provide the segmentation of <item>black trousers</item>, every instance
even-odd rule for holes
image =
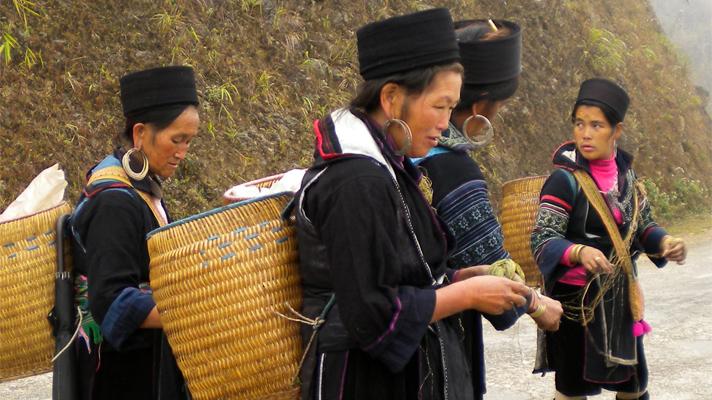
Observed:
[[[151,348],[123,352],[109,351],[100,352],[98,347],[94,347],[90,355],[85,348],[77,350],[78,360],[78,384],[81,400],[154,400],[155,386],[153,352]],[[86,345],[79,339],[77,347]]]
[[[97,346],[93,345],[90,353],[83,339],[75,341],[78,364],[78,387],[80,394],[80,400],[186,400],[191,398],[190,394],[167,341],[164,335],[156,335],[156,345],[137,349],[119,351],[107,350],[101,351]]]

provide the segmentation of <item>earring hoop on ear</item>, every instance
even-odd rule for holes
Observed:
[[[467,139],[475,146],[481,147],[489,143],[493,138],[494,134],[494,130],[492,125],[488,118],[480,114],[472,115],[465,120],[462,127],[462,132]],[[473,120],[480,120],[486,124],[485,133],[482,135],[471,138],[467,130],[468,126]]]
[[[410,150],[412,146],[412,133],[410,128],[404,120],[393,118],[388,120],[384,123],[383,130],[385,134],[388,134],[389,127],[393,124],[398,124],[404,132],[406,137],[406,143],[400,148],[395,150],[395,154],[399,156],[405,156]]]
[[[138,181],[143,180],[146,176],[149,170],[149,162],[147,156],[140,150],[135,148],[131,148],[126,152],[122,158],[122,166],[127,175],[131,178]],[[142,158],[142,169],[138,172],[133,171],[130,164],[131,160],[131,155],[138,152]]]

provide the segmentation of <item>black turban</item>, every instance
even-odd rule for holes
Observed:
[[[198,104],[194,73],[192,67],[182,66],[169,66],[135,72],[124,76],[120,79],[121,99],[124,116],[134,115],[154,108],[184,104]]]
[[[594,78],[585,81],[581,84],[579,92],[577,97],[576,104],[587,101],[597,103],[601,103],[607,106],[616,113],[620,120],[623,121],[630,101],[629,97],[625,90],[612,81],[600,78]]]
[[[357,31],[357,39],[359,66],[359,72],[365,80],[387,77],[394,74],[427,67],[451,63],[459,60],[459,51],[455,36],[452,18],[447,8],[437,8],[402,16],[395,17],[365,25]]]
[[[461,62],[465,70],[464,84],[473,85],[481,85],[506,81],[517,77],[521,72],[521,48],[522,44],[521,29],[516,23],[502,20],[494,20],[496,27],[508,27],[512,32],[505,37],[484,41],[477,38],[471,39],[458,39],[461,58]],[[482,25],[483,31],[478,37],[491,30],[487,24],[487,20],[466,20],[455,22],[455,28],[460,29],[472,24]]]

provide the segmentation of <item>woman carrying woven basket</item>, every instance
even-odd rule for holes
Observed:
[[[453,112],[448,129],[443,133],[438,146],[432,149],[425,158],[413,160],[432,182],[432,204],[455,238],[455,247],[449,259],[450,267],[457,269],[473,265],[482,265],[467,271],[479,274],[498,273],[503,265],[516,272],[518,266],[511,261],[508,266],[500,260],[509,260],[510,256],[503,246],[503,234],[490,203],[487,184],[478,165],[470,156],[470,152],[488,143],[494,132],[489,121],[494,119],[502,106],[517,90],[521,68],[521,31],[518,25],[510,21],[468,20],[455,23],[462,64],[465,72],[459,103]],[[512,309],[500,315],[483,314],[497,330],[509,329],[524,313],[529,313],[541,329],[557,330],[562,311],[560,303],[548,297],[532,295],[525,306]],[[473,359],[473,382],[478,399],[486,392],[484,351],[481,315],[476,311],[468,311],[462,316],[467,335],[465,344]],[[523,280],[523,275],[510,275],[514,279]]]
[[[349,108],[337,110],[314,124],[316,139],[316,161],[305,177],[296,202],[301,277],[304,289],[303,314],[315,323],[302,329],[306,355],[301,367],[302,399],[474,399],[468,358],[462,343],[464,334],[460,318],[461,310],[476,309],[494,314],[525,304],[529,290],[525,285],[502,277],[456,278],[447,265],[448,237],[418,185],[422,178],[417,168],[404,156],[421,157],[436,145],[459,99],[462,73],[452,20],[447,9],[434,9],[369,24],[357,31],[360,73],[365,80]]]
[[[187,390],[161,329],[162,325],[149,285],[149,259],[146,242],[146,233],[170,221],[162,198],[161,181],[172,176],[186,155],[189,146],[199,128],[198,102],[193,69],[177,66],[138,71],[120,79],[121,99],[127,126],[121,137],[129,149],[119,148],[89,170],[87,177],[88,181],[71,219],[77,300],[81,309],[82,323],[76,346],[79,362],[81,399],[175,399],[188,398]]]
[[[649,204],[632,168],[632,157],[616,145],[623,132],[623,120],[629,104],[628,94],[616,83],[602,79],[591,79],[582,83],[572,114],[573,141],[564,143],[555,152],[553,158],[555,168],[541,190],[539,210],[532,235],[532,249],[545,281],[546,292],[564,304],[564,314],[559,331],[547,334],[545,362],[537,367],[541,370],[555,370],[556,399],[582,399],[600,393],[602,389],[617,391],[617,399],[648,399],[647,386],[648,371],[644,354],[642,337],[650,328],[643,319],[643,301],[634,260],[644,252],[656,266],[662,267],[669,261],[684,262],[687,248],[681,239],[671,237],[653,221]]]

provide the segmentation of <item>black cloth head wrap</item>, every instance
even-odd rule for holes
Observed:
[[[600,78],[594,78],[585,81],[581,84],[574,109],[582,102],[588,101],[601,103],[607,106],[616,113],[620,120],[623,121],[629,105],[630,101],[629,97],[625,90],[615,83],[609,80]]]
[[[460,57],[454,31],[452,18],[447,8],[437,8],[402,16],[395,17],[365,25],[356,32],[359,64],[359,72],[364,79],[368,80],[386,77],[394,74],[432,66],[447,64],[458,61]]]
[[[140,115],[144,116],[148,112],[155,109],[183,106],[187,104],[198,105],[198,100],[194,72],[191,67],[183,66],[170,66],[138,71],[124,76],[120,79],[121,99],[124,116],[128,117]]]
[[[512,32],[508,36],[486,41],[478,39],[491,29],[487,24],[487,20],[464,20],[455,23],[455,29],[461,29],[473,24],[482,25],[483,29],[479,37],[463,39],[458,39],[461,58],[461,62],[465,70],[464,85],[479,85],[500,82],[516,78],[521,72],[521,53],[522,39],[520,26],[513,22],[502,20],[494,20],[496,27],[508,27]]]

